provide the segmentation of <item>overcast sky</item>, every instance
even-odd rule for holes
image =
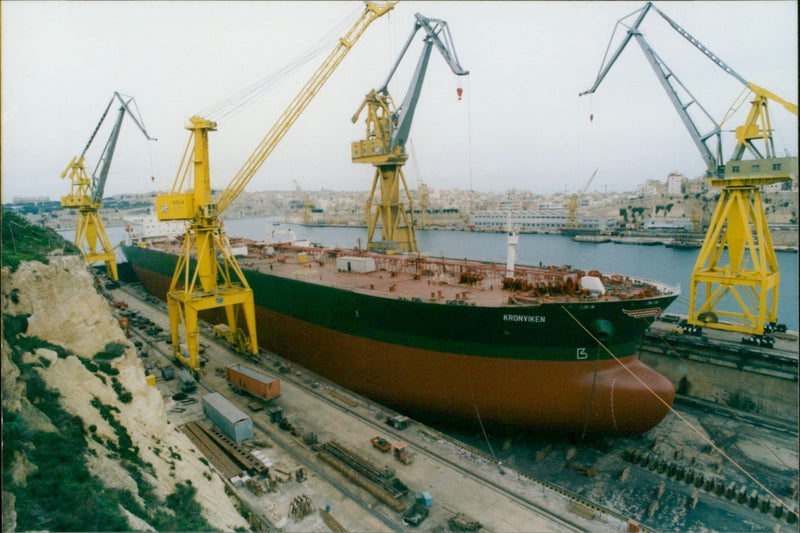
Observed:
[[[413,26],[414,12],[448,21],[458,58],[471,75],[458,79],[434,49],[411,133],[414,151],[405,171],[410,187],[416,188],[420,178],[432,188],[503,192],[513,188],[542,193],[580,190],[596,168],[600,169],[590,190],[628,191],[649,178],[663,180],[673,170],[692,178],[703,173],[705,165],[638,45],[631,41],[595,95],[577,97],[593,84],[617,20],[641,7],[643,2],[402,2],[368,29],[247,187],[248,191],[294,189],[294,179],[306,190],[367,190],[372,183],[373,167],[350,162],[350,143],[365,136],[364,115],[355,125],[349,121],[368,91],[382,83]],[[114,91],[134,96],[148,132],[159,140],[150,144],[127,117],[124,122],[105,195],[170,189],[188,139],[185,121],[284,66],[335,28],[341,36],[363,11],[361,2],[2,2],[2,10],[2,200],[9,203],[16,196],[49,196],[53,201],[68,192],[68,183],[58,178],[73,156],[80,154]],[[655,4],[748,80],[797,104],[797,2],[664,2]],[[212,187],[223,189],[327,54],[327,49],[254,103],[222,121],[210,137]],[[642,28],[650,44],[718,121],[743,89],[651,11]],[[797,117],[775,104],[771,112],[778,155],[797,155]],[[389,89],[399,105],[422,47],[419,33]],[[112,117],[108,118],[86,158],[93,168],[107,139]],[[745,121],[748,103],[723,127],[731,129]],[[723,154],[729,159],[732,145],[730,133]],[[457,100],[457,87],[463,87],[463,100]]]

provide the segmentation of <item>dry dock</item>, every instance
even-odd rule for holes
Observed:
[[[774,333],[775,342],[773,347],[760,347],[742,343],[742,334],[705,328],[697,335],[686,334],[677,326],[681,317],[666,315],[664,320],[657,320],[646,333],[642,340],[639,353],[642,361],[672,381],[679,396],[688,401],[710,402],[724,408],[730,407],[765,420],[797,427],[798,413],[798,332]]]
[[[148,349],[145,363],[157,374],[156,384],[165,400],[169,418],[178,428],[188,424],[197,432],[196,422],[207,427],[213,426],[203,412],[200,399],[211,391],[220,393],[253,419],[255,437],[237,445],[268,465],[273,478],[253,475],[260,489],[251,482],[228,478],[229,485],[250,512],[254,527],[290,531],[400,531],[409,529],[398,512],[366,485],[320,458],[315,445],[335,440],[374,463],[391,468],[409,489],[409,494],[400,499],[406,509],[411,508],[415,494],[428,492],[434,501],[421,529],[449,528],[448,521],[459,513],[481,524],[484,531],[625,531],[628,522],[622,514],[609,513],[578,498],[573,498],[508,468],[500,468],[480,452],[444,436],[438,431],[415,422],[402,431],[385,424],[385,418],[396,414],[271,355],[262,353],[261,364],[245,363],[281,379],[281,396],[262,409],[251,411],[252,397],[234,394],[219,369],[244,360],[225,345],[214,340],[209,326],[204,326],[206,371],[196,392],[176,401],[173,397],[180,392],[178,380],[165,381],[157,369],[172,351],[163,334],[149,326],[132,330],[132,337]],[[165,306],[134,287],[112,290],[112,296],[165,330],[169,326]],[[407,465],[371,446],[370,439],[379,435],[391,443],[406,442],[414,455],[413,463]],[[206,457],[224,477],[242,469],[211,457]],[[271,409],[279,407],[290,426],[289,431],[270,421]],[[290,514],[304,503],[310,514],[296,521]],[[297,470],[304,469],[305,480],[297,482]],[[197,445],[203,451],[210,436]]]
[[[202,327],[207,373],[196,392],[181,401],[172,399],[179,391],[178,380],[164,381],[156,371],[171,422],[181,427],[214,426],[203,413],[200,398],[217,391],[252,418],[255,435],[237,446],[267,467],[269,474],[253,474],[249,482],[239,476],[244,468],[213,457],[221,453],[209,446],[207,457],[240,500],[256,528],[289,531],[397,531],[414,529],[403,523],[399,504],[411,508],[414,494],[428,492],[433,498],[430,514],[419,530],[453,530],[448,521],[459,513],[481,524],[481,531],[629,531],[640,526],[649,531],[791,531],[797,529],[797,421],[787,420],[792,401],[797,402],[796,340],[792,379],[791,344],[776,344],[775,357],[742,356],[738,344],[711,336],[696,339],[666,337],[677,355],[670,356],[661,351],[670,324],[655,327],[642,345],[642,357],[680,385],[681,376],[688,376],[690,394],[680,394],[676,414],[640,438],[618,439],[526,433],[504,434],[490,430],[488,436],[441,426],[433,428],[414,421],[403,431],[386,425],[385,419],[397,414],[305,371],[272,354],[262,353],[259,364],[247,361],[213,338],[209,324]],[[281,397],[253,412],[254,397],[234,394],[220,369],[240,362],[281,380]],[[130,285],[113,291],[113,295],[165,330],[169,327],[165,304],[146,296],[139,285]],[[132,337],[149,350],[144,363],[155,371],[172,351],[155,327],[132,328]],[[348,468],[324,459],[319,446],[334,440],[374,467]],[[392,468],[395,477],[408,487],[408,494],[391,501],[368,478],[371,471]],[[415,460],[407,465],[369,443],[377,435],[392,444],[408,442]],[[761,410],[723,409],[716,397],[730,399],[736,390],[749,390]],[[270,420],[273,407],[282,409],[285,428]],[[755,477],[755,482],[727,461],[727,456]],[[722,357],[724,342],[739,355]],[[769,379],[788,382],[784,393]],[[688,349],[697,342],[706,347],[702,353]],[[198,437],[200,450],[214,437]],[[684,424],[686,419],[704,434],[698,435]],[[753,387],[762,387],[765,393],[752,394]],[[712,449],[704,438],[711,440],[720,450]],[[740,365],[729,362],[739,356]]]

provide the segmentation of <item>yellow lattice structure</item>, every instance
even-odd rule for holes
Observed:
[[[723,186],[722,192],[691,277],[690,308],[689,322],[698,325],[713,325],[713,328],[762,335],[765,322],[776,322],[779,275],[777,262],[761,198],[760,187],[789,180],[789,176],[781,177],[770,176],[720,179],[710,179],[711,186]],[[734,308],[718,305],[727,299]],[[720,316],[728,319],[720,322]]]
[[[197,374],[201,369],[198,354],[198,312],[209,309],[224,308],[228,325],[239,350],[257,354],[258,350],[253,292],[235,259],[218,217],[241,193],[270,154],[303,112],[369,25],[394,7],[394,1],[379,5],[370,1],[356,22],[343,37],[278,119],[222,193],[216,203],[212,201],[210,178],[208,132],[216,130],[216,122],[200,117],[191,117],[186,128],[192,132],[172,190],[156,198],[156,208],[159,220],[188,220],[189,225],[167,297],[174,357]],[[180,339],[181,326],[185,333],[187,353],[181,352]],[[247,333],[238,327],[241,314]]]

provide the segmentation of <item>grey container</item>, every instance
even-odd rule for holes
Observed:
[[[237,443],[250,438],[254,437],[253,424],[252,419],[220,394],[218,393],[212,393],[203,397],[202,401],[204,413],[233,440]]]

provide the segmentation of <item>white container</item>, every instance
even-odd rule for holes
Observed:
[[[374,272],[376,268],[375,260],[373,258],[348,256],[342,256],[337,258],[337,270],[348,272],[367,273]]]

